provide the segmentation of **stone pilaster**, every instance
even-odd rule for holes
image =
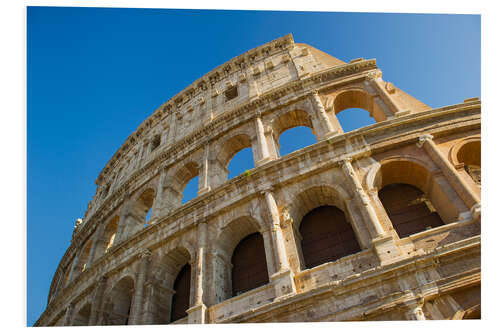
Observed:
[[[142,251],[139,255],[140,260],[139,265],[139,270],[137,274],[137,280],[134,293],[133,300],[131,306],[129,325],[133,325],[142,324],[141,320],[142,316],[144,287],[148,270],[149,265],[151,258],[151,252],[147,249]]]
[[[363,188],[356,172],[353,167],[351,162],[351,158],[347,158],[343,160],[342,159],[341,163],[344,174],[352,192],[357,201],[362,214],[365,220],[369,225],[369,229],[372,234],[372,238],[377,238],[385,236],[386,234],[372,206],[371,205],[370,201]]]
[[[383,85],[382,79],[376,75],[369,77],[369,82],[372,87],[376,90],[392,113],[396,116],[400,116],[408,114],[412,111],[408,110],[403,110],[390,95]]]
[[[89,320],[89,326],[93,326],[97,325],[102,309],[104,294],[105,288],[106,290],[107,278],[103,276],[98,282],[93,294],[92,301],[91,312]]]
[[[188,323],[193,324],[204,324],[206,321],[205,290],[207,290],[206,284],[207,276],[207,250],[208,242],[207,221],[201,221],[198,225],[197,233],[198,239],[198,243],[195,280],[194,291],[194,304],[191,308],[187,310],[188,316]]]
[[[324,134],[322,135],[322,139],[326,139],[331,137],[339,133],[333,126],[327,114],[324,106],[321,100],[317,91],[313,91],[313,92],[310,96],[310,100],[313,107],[324,129]]]
[[[74,308],[74,304],[72,303],[70,303],[67,308],[65,314],[64,320],[63,322],[63,326],[71,326],[72,322],[73,312]]]
[[[208,142],[205,146],[204,151],[204,156],[200,170],[199,177],[199,187],[198,196],[202,195],[207,192],[210,191],[209,176],[208,177],[209,171],[209,154],[210,148],[209,150],[209,146]]]
[[[151,209],[151,215],[149,220],[149,224],[153,224],[157,222],[161,214],[162,200],[164,192],[164,185],[167,172],[167,168],[162,168],[162,169],[159,181],[157,186],[155,198],[153,205]]]
[[[342,168],[352,191],[357,202],[363,218],[368,225],[368,231],[372,234],[371,245],[382,265],[391,263],[401,256],[401,252],[396,245],[392,236],[388,235],[383,228],[367,195],[362,186],[358,176],[352,165],[350,157],[341,161]]]
[[[264,131],[264,128],[261,117],[259,114],[255,119],[255,124],[257,141],[258,155],[258,160],[256,160],[255,165],[258,166],[262,165],[271,160],[271,158]]]
[[[418,147],[423,147],[432,160],[441,170],[450,184],[464,202],[469,209],[473,210],[477,210],[478,205],[480,205],[480,199],[466,181],[460,176],[458,172],[448,160],[441,152],[433,140],[433,136],[429,134],[421,135],[417,144]]]
[[[97,249],[101,243],[102,241],[103,234],[105,229],[105,224],[101,224],[97,229],[94,235],[91,249],[90,250],[87,262],[87,267],[90,267],[95,259]]]
[[[273,273],[270,274],[271,281],[274,285],[277,298],[284,297],[288,294],[296,293],[295,284],[293,278],[293,274],[290,269],[285,247],[285,243],[281,227],[279,214],[275,199],[270,189],[268,189],[261,192],[264,196],[271,221],[270,232],[274,253],[273,257],[275,265]]]
[[[80,261],[81,251],[75,256],[75,257],[73,261],[69,275],[65,285],[67,285],[72,281],[76,274]]]

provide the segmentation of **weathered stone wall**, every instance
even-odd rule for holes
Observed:
[[[345,63],[305,44],[295,44],[291,36],[285,36],[232,59],[196,81],[159,108],[131,135],[108,163],[96,181],[98,189],[83,220],[75,228],[72,242],[61,261],[52,281],[47,307],[36,326],[142,324],[169,324],[176,277],[185,264],[191,265],[191,277],[188,315],[177,323],[438,319],[474,318],[480,315],[480,185],[468,165],[477,168],[477,152],[469,143],[480,144],[480,102],[476,99],[434,110],[383,80],[374,60],[358,59]],[[309,269],[305,268],[299,227],[303,217],[312,210],[323,205],[335,206],[344,212],[362,251]],[[444,224],[400,239],[377,192],[387,184],[408,183],[424,193]],[[231,259],[234,249],[243,238],[256,232],[263,237],[269,283],[232,298]],[[317,139],[317,143],[282,157],[279,153],[279,135],[294,126],[309,126]],[[351,107],[365,108],[378,123],[344,134],[335,114]],[[240,149],[252,147],[255,168],[228,181],[228,162]],[[188,181],[199,176],[198,197],[182,205],[182,192]],[[146,227],[144,218],[150,208],[151,217]]]

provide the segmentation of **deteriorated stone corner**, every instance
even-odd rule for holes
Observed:
[[[459,104],[432,109],[383,79],[375,60],[355,59],[346,63],[308,45],[295,43],[290,34],[247,52],[212,70],[165,103],[140,125],[105,166],[95,182],[99,186],[83,218],[77,221],[71,243],[53,276],[47,307],[35,325],[40,326],[262,322],[302,322],[321,321],[458,319],[480,318],[480,220],[480,169],[481,103],[476,97]],[[279,153],[279,137],[285,130],[298,126],[310,127],[318,142],[283,157]],[[377,123],[344,134],[336,114],[353,107],[367,110]],[[243,148],[251,148],[256,167],[229,181],[227,166],[234,155]],[[181,205],[183,190],[189,179],[199,176],[198,197]],[[147,211],[152,213],[146,225]]]

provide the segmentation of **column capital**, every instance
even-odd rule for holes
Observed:
[[[343,158],[342,159],[338,161],[339,165],[343,166],[347,164],[347,163],[351,164],[353,159],[351,159],[353,158],[348,156]]]
[[[425,134],[421,136],[419,136],[418,140],[417,144],[416,142],[417,147],[421,148],[425,142],[430,141],[434,138],[433,137],[431,134]]]
[[[152,253],[151,252],[149,249],[143,249],[139,251],[138,257],[141,259],[149,259]]]
[[[260,189],[260,194],[264,196],[269,193],[269,194],[273,194],[273,192],[275,189],[273,185],[270,185],[270,186]]]

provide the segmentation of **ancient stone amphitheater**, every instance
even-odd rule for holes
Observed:
[[[346,63],[308,45],[295,43],[290,34],[244,53],[204,75],[153,112],[125,141],[96,179],[98,187],[83,219],[76,223],[72,241],[53,276],[47,307],[35,326],[167,324],[204,323],[456,319],[480,319],[480,164],[480,99],[472,97],[459,104],[432,109],[384,80],[375,60],[355,59]],[[284,156],[279,155],[279,137],[285,130],[298,126],[310,127],[318,142]],[[349,107],[366,109],[377,123],[345,133],[336,115]],[[239,150],[251,147],[256,167],[228,181],[228,163]],[[182,205],[183,188],[195,175],[200,178],[197,197]],[[147,212],[151,210],[149,222],[145,224]]]

